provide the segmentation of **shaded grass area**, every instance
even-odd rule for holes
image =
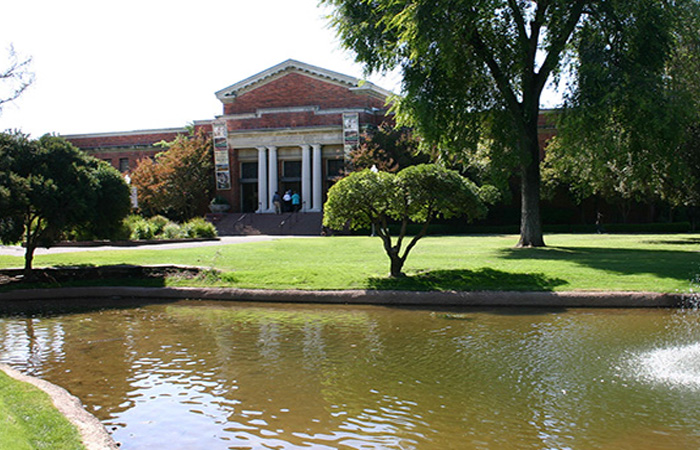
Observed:
[[[0,448],[4,448],[16,450],[49,449],[84,449],[79,433],[72,424],[54,408],[48,395],[30,384],[17,381],[0,371]]]
[[[392,279],[388,277],[389,263],[379,238],[361,237],[337,237],[280,240],[265,242],[170,250],[134,249],[115,251],[79,252],[36,256],[36,266],[130,264],[142,265],[161,264],[194,265],[221,271],[220,276],[191,279],[167,278],[165,286],[214,286],[269,289],[368,289],[439,290],[524,290],[547,291],[570,290],[620,290],[665,292],[688,291],[700,270],[700,234],[652,235],[600,235],[558,234],[546,236],[547,248],[514,249],[518,237],[513,235],[427,237],[421,240],[410,255],[405,266],[406,277]],[[0,267],[21,266],[21,257],[0,256]],[[109,284],[150,285],[147,281],[131,279],[127,281],[113,280]]]

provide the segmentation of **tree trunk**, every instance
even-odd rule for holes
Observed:
[[[32,265],[35,247],[36,246],[27,242],[26,246],[25,257],[25,263],[23,271],[23,275],[25,280],[31,279],[33,275],[32,269]]]
[[[543,236],[540,209],[540,151],[537,133],[537,122],[538,112],[533,117],[526,126],[526,135],[521,143],[528,157],[521,169],[521,214],[520,237],[517,247],[545,247]]]
[[[399,254],[390,254],[390,276],[393,278],[401,277],[405,274],[402,273],[402,268],[405,260],[397,255]]]

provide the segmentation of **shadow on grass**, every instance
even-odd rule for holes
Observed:
[[[694,237],[690,237],[686,238],[682,238],[670,240],[652,240],[644,241],[645,244],[660,245],[700,245],[700,238]]]
[[[509,290],[532,291],[549,291],[558,286],[566,284],[566,280],[548,277],[542,274],[525,274],[505,272],[488,268],[482,268],[477,270],[436,270],[398,278],[370,278],[367,283],[367,289],[424,291],[433,290],[439,291],[450,290],[473,291],[480,290]]]
[[[698,251],[689,250],[687,251],[673,250],[613,248],[599,247],[562,247],[526,248],[521,249],[511,248],[502,250],[502,258],[507,259],[532,260],[534,266],[540,261],[565,261],[610,273],[622,275],[650,274],[663,278],[675,279],[681,281],[692,279],[697,274],[700,267],[700,255]]]

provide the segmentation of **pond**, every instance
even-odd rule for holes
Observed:
[[[700,448],[700,315],[694,310],[490,309],[414,309],[389,307],[249,304],[199,301],[185,301],[108,309],[48,312],[30,317],[0,316],[0,361],[69,389],[101,420],[124,449],[334,448],[363,449],[627,449]]]

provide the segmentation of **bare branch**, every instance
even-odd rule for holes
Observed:
[[[21,59],[11,44],[8,50],[8,64],[6,68],[0,70],[0,113],[4,104],[15,100],[34,83],[34,74],[31,70],[32,57],[22,58]]]

